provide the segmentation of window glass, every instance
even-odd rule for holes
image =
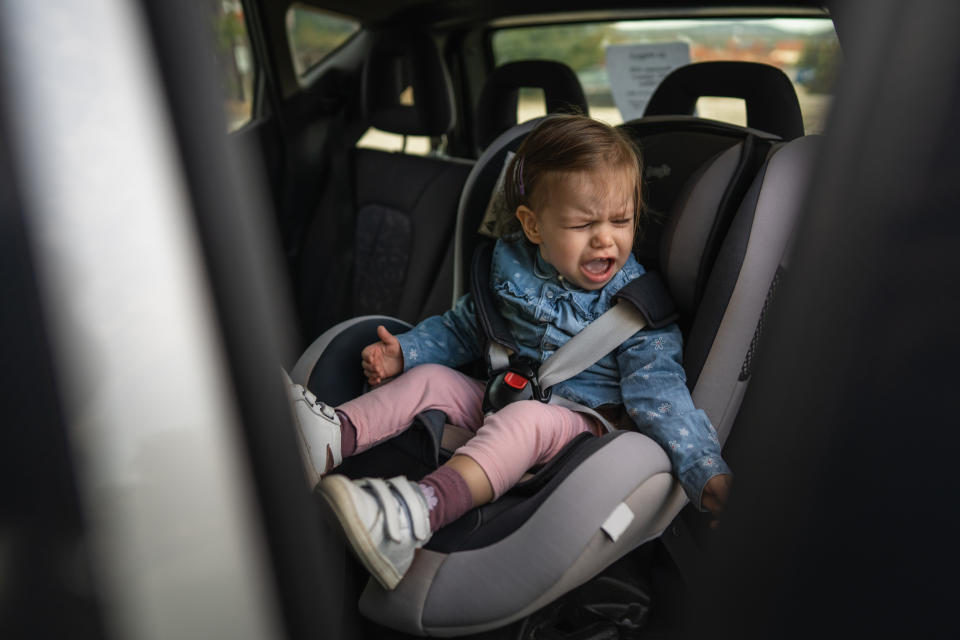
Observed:
[[[742,126],[746,126],[746,104],[744,100],[737,98],[715,97],[702,97],[698,99],[695,109],[697,114],[709,118]]]
[[[307,5],[295,4],[288,9],[286,16],[286,27],[291,54],[297,76],[301,78],[314,66],[358,31],[361,26],[357,21],[329,13]]]
[[[521,88],[518,94],[518,122],[523,122],[530,119],[541,116],[546,115],[546,102],[543,90],[539,88]]]
[[[552,59],[565,62],[577,73],[586,94],[592,116],[613,124],[639,116],[649,95],[663,76],[673,68],[691,62],[718,60],[738,60],[762,62],[778,67],[792,80],[798,96],[807,133],[822,132],[840,56],[838,43],[831,20],[824,18],[784,18],[780,19],[746,19],[648,20],[500,28],[493,33],[492,44],[496,65],[523,59]],[[698,116],[741,123],[742,108],[722,99],[711,98],[698,101]],[[523,114],[528,107],[521,103],[518,111]]]
[[[413,155],[419,155],[424,156],[429,154],[431,150],[431,142],[429,137],[423,136],[405,136],[380,130],[371,126],[357,142],[356,147],[402,152]]]
[[[213,24],[217,56],[222,78],[228,127],[228,131],[232,131],[240,127],[252,118],[255,66],[241,2],[237,0],[218,0],[213,3]]]

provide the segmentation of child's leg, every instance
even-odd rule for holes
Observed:
[[[337,412],[349,420],[356,432],[356,442],[351,453],[363,451],[407,429],[417,414],[428,409],[438,409],[446,413],[449,422],[475,431],[481,425],[482,416],[483,383],[450,368],[439,365],[426,364],[413,368],[391,381],[337,407]],[[345,453],[349,446],[344,442]]]
[[[570,439],[585,431],[597,433],[599,428],[592,419],[563,408],[526,400],[509,405],[484,421],[476,436],[445,465],[427,476],[418,484],[404,478],[351,480],[339,475],[327,476],[321,484],[321,492],[334,511],[354,552],[375,578],[387,589],[395,588],[412,563],[415,550],[429,540],[432,532],[456,519],[472,507],[488,501],[515,484],[527,469],[554,456]],[[473,425],[469,415],[456,406],[437,404],[453,419]],[[379,393],[378,403],[360,407],[365,411],[400,411],[384,404],[389,397]],[[395,401],[416,405],[415,399],[397,397]],[[364,415],[366,420],[376,419],[377,414]],[[412,388],[402,387],[407,393],[418,388],[412,384]]]
[[[461,447],[447,464],[424,478],[420,484],[430,508],[430,522],[432,532],[456,519],[473,507],[488,502],[501,495],[517,483],[527,470],[552,458],[575,437],[583,432],[598,433],[600,428],[591,417],[566,408],[534,401],[523,401],[510,404],[486,419],[476,436]]]
[[[449,368],[437,365],[422,365],[371,391],[334,409],[321,401],[299,384],[293,384],[285,374],[309,486],[315,489],[321,477],[340,464],[343,458],[364,450],[406,429],[417,413],[429,409],[442,409],[452,421],[474,430],[480,426],[483,384]]]

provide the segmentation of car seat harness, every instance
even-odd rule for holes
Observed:
[[[610,430],[614,430],[608,421],[592,409],[552,394],[553,387],[587,369],[643,328],[661,328],[675,321],[678,315],[675,304],[659,274],[650,270],[626,285],[613,296],[617,301],[610,309],[569,340],[542,363],[520,355],[507,324],[497,308],[490,285],[490,271],[493,243],[483,243],[475,251],[471,273],[471,291],[475,304],[478,322],[487,337],[487,382],[484,395],[483,410],[485,414],[494,412],[513,402],[531,399],[565,406],[595,416]]]

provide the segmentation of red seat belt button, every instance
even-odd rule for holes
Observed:
[[[506,373],[504,377],[504,382],[511,387],[518,390],[522,390],[528,384],[528,380],[524,377],[512,371]]]

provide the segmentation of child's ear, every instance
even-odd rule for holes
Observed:
[[[527,238],[534,244],[538,244],[542,243],[538,222],[533,211],[524,205],[520,205],[517,209],[515,214],[520,223]]]

